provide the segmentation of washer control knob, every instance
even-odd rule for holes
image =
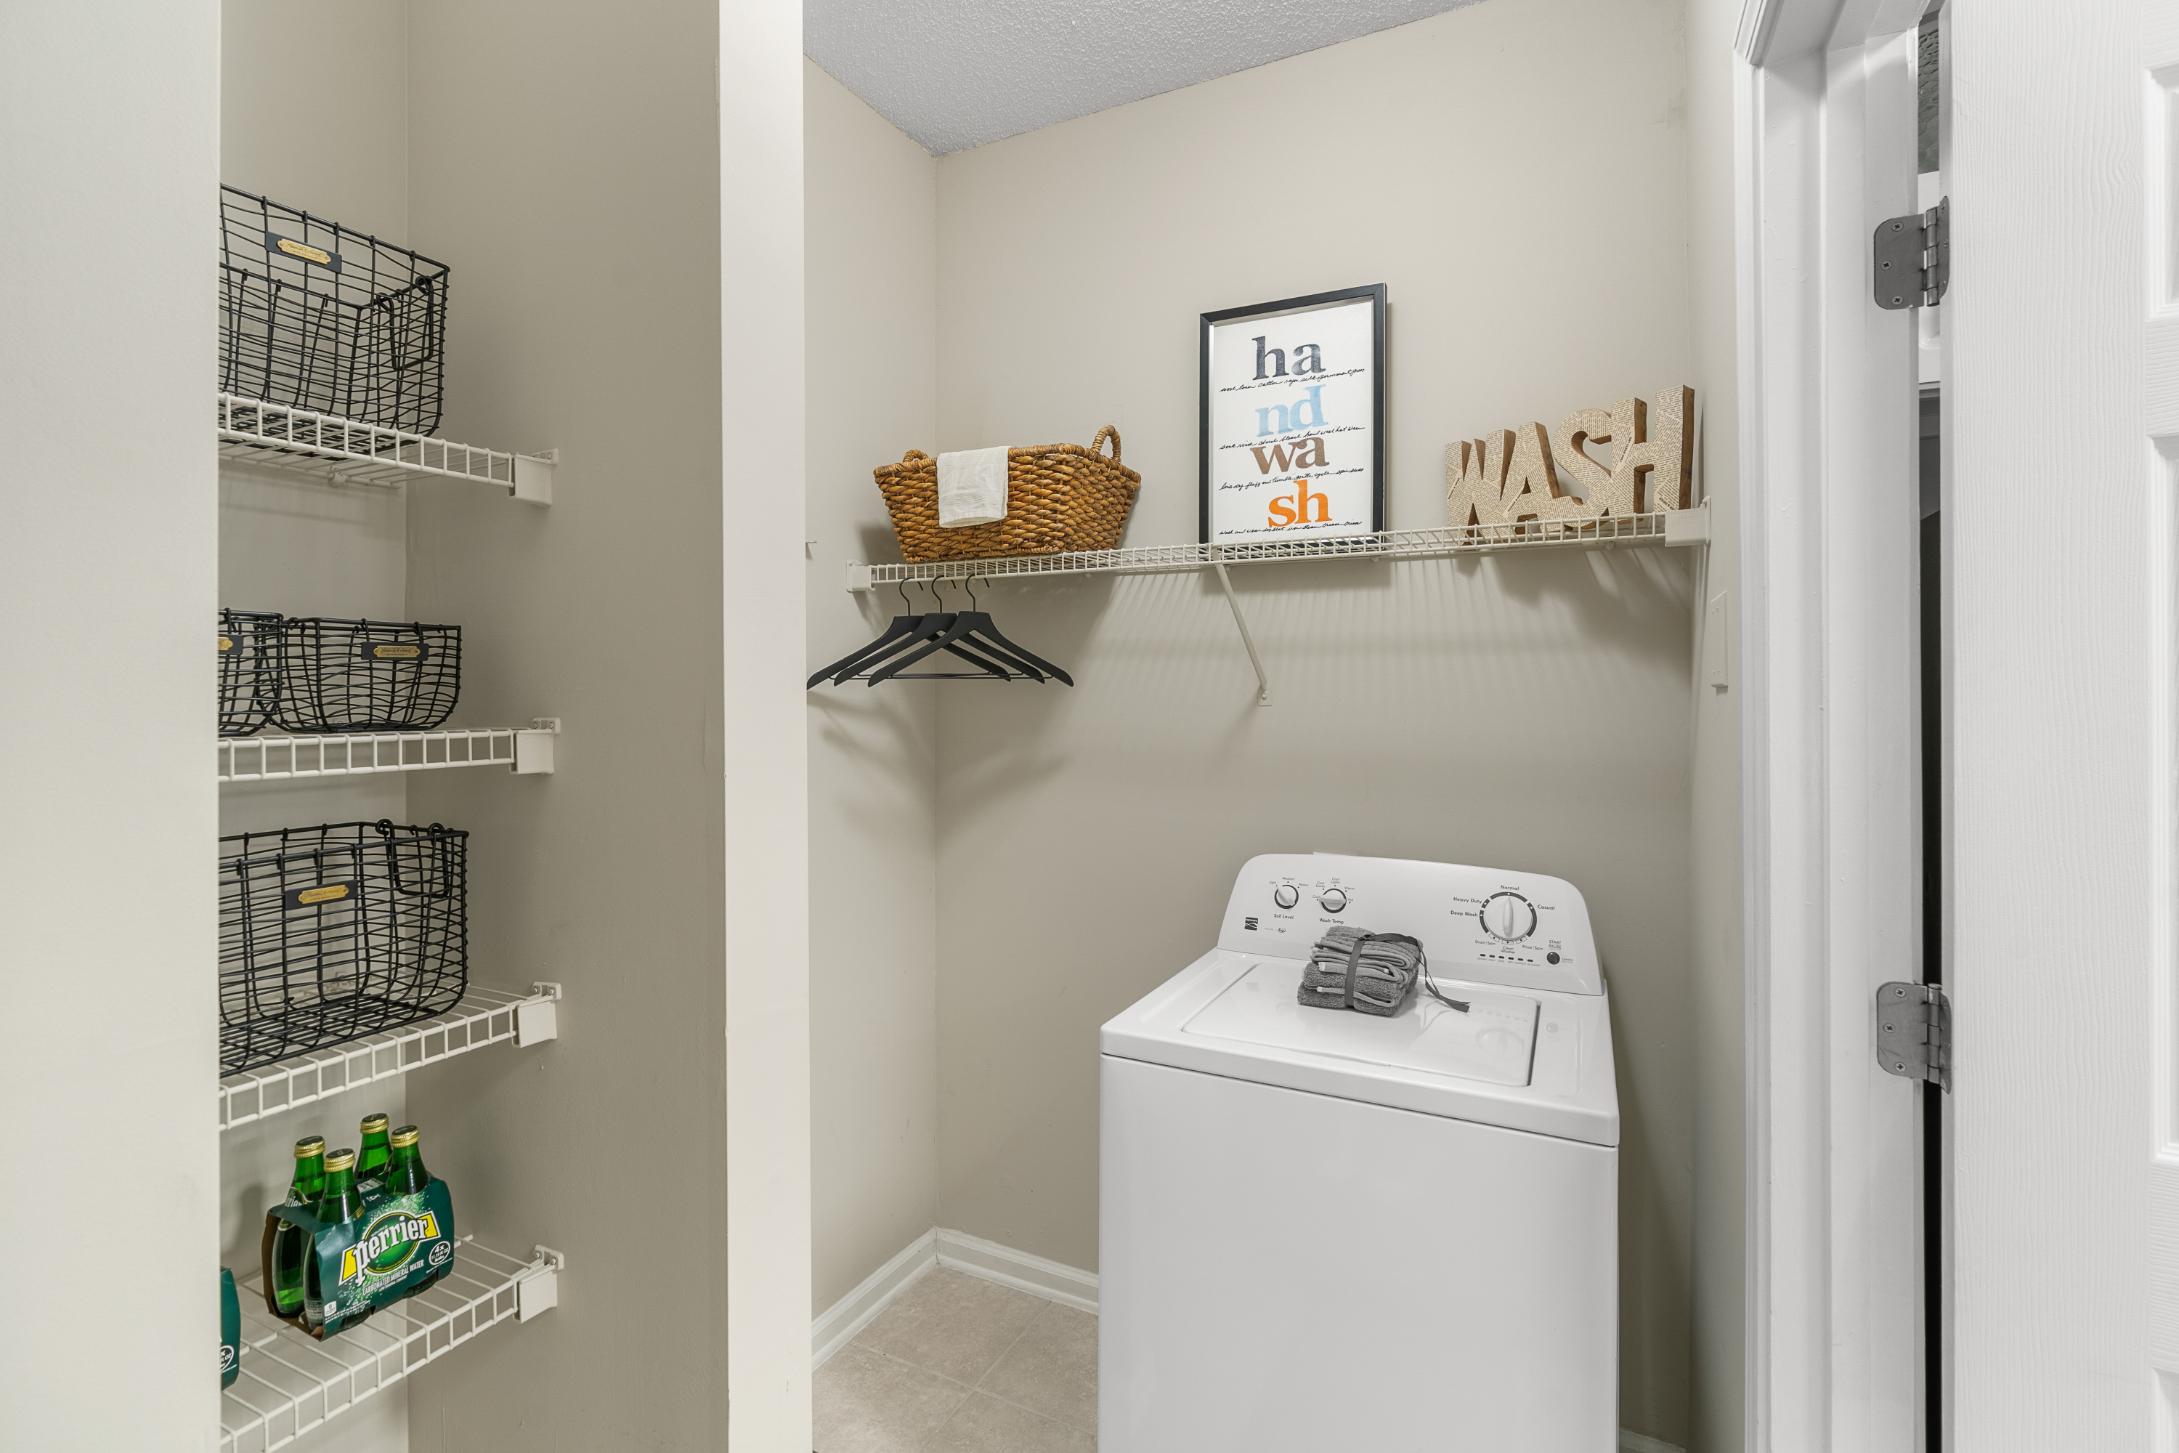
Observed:
[[[1300,892],[1297,886],[1291,883],[1282,883],[1275,888],[1273,896],[1276,906],[1282,909],[1293,909],[1298,903]]]
[[[1342,888],[1332,887],[1324,890],[1319,897],[1319,905],[1325,912],[1336,914],[1344,910],[1349,901],[1347,893]]]
[[[1478,916],[1482,927],[1493,937],[1504,942],[1519,942],[1531,935],[1538,925],[1538,916],[1532,903],[1521,894],[1511,891],[1502,891],[1494,894],[1484,902]]]

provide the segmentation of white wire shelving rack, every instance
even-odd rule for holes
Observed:
[[[265,1308],[259,1277],[237,1278],[242,1307],[242,1348],[238,1380],[221,1394],[221,1453],[274,1453],[393,1385],[418,1368],[510,1319],[525,1321],[556,1306],[564,1255],[539,1245],[525,1257],[503,1253],[463,1237],[448,1275],[430,1289],[376,1312],[364,1322],[321,1342],[273,1317]]]
[[[904,583],[1067,575],[1196,571],[1234,565],[1338,559],[1402,560],[1517,550],[1651,546],[1682,547],[1709,542],[1709,508],[1699,505],[1691,509],[1571,520],[1378,532],[1361,536],[1290,543],[1270,541],[1220,546],[1202,543],[917,564],[848,565],[848,589],[865,591]]]
[[[523,994],[473,985],[453,1010],[405,1027],[295,1057],[260,1069],[223,1077],[219,1083],[219,1125],[223,1131],[305,1105],[346,1090],[384,1080],[467,1053],[504,1043],[525,1047],[557,1038],[557,1006],[564,994],[559,984],[540,982]]]
[[[1077,576],[1210,571],[1216,576],[1258,680],[1258,703],[1269,704],[1269,680],[1229,574],[1230,566],[1343,559],[1397,561],[1517,551],[1646,547],[1682,548],[1708,545],[1711,517],[1707,503],[1687,509],[1558,521],[1527,520],[1515,523],[1383,532],[1335,539],[1126,547],[1112,550],[910,564],[849,564],[847,588],[860,592],[923,583]]]
[[[506,767],[519,775],[546,774],[555,771],[555,742],[559,727],[558,718],[538,718],[528,728],[470,728],[412,732],[292,736],[272,735],[217,739],[219,782],[252,782],[492,766]]]
[[[491,485],[526,503],[544,506],[552,502],[558,451],[519,455],[225,393],[217,394],[219,454],[254,465],[313,475],[334,483],[396,488],[420,478],[453,478]]]

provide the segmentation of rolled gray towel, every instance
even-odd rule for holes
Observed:
[[[1328,930],[1314,947],[1297,992],[1297,1001],[1305,1006],[1349,1010],[1380,1016],[1393,1016],[1403,1008],[1425,963],[1420,941],[1407,935],[1374,933],[1341,924]]]

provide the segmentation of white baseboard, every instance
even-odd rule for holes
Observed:
[[[1094,1314],[1098,1309],[1097,1275],[961,1232],[939,1228],[925,1233],[877,1270],[812,1323],[813,1368],[821,1367],[932,1267],[944,1266]],[[1622,1429],[1618,1438],[1619,1453],[1683,1453],[1680,1447]]]
[[[1096,1275],[960,1232],[939,1228],[928,1231],[893,1257],[814,1321],[812,1329],[812,1369],[822,1366],[930,1269],[941,1265],[1092,1313],[1098,1308]]]
[[[1098,1307],[1098,1279],[1096,1275],[958,1231],[940,1229],[935,1232],[937,1263],[1094,1314]]]
[[[939,1232],[928,1231],[893,1257],[814,1321],[812,1331],[812,1369],[823,1366],[915,1281],[937,1265],[935,1246]]]

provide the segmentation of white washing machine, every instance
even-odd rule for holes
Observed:
[[[1562,879],[1483,868],[1332,855],[1268,855],[1249,862],[1232,891],[1216,946],[1101,1030],[1100,1453],[1610,1453],[1617,1441],[1617,1110],[1609,1006],[1582,895]],[[1295,1001],[1306,957],[1323,930],[1338,923],[1419,938],[1437,984],[1465,1013],[1421,991],[1393,1018],[1304,1007]]]

